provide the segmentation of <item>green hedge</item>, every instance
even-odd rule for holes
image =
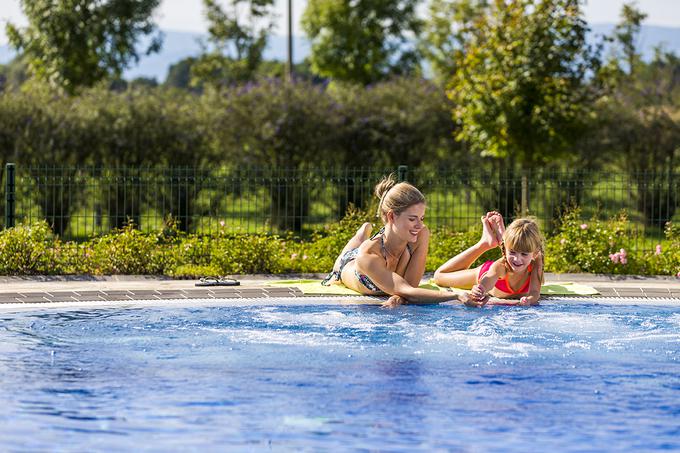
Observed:
[[[183,90],[163,89],[133,89],[121,92],[109,91],[104,87],[92,88],[75,97],[60,95],[37,83],[32,83],[30,90],[0,92],[0,163],[14,161],[21,165],[42,164],[117,166],[236,166],[240,165],[296,167],[300,165],[352,166],[415,165],[435,159],[449,159],[454,163],[461,148],[453,139],[455,126],[451,120],[451,106],[443,90],[427,80],[403,78],[381,83],[365,89],[338,86],[331,90],[302,81],[292,84],[274,80],[229,87],[219,92],[211,92],[200,95]]]
[[[230,234],[219,232],[211,236],[198,236],[180,232],[173,225],[154,233],[142,233],[131,224],[110,234],[93,238],[83,243],[63,242],[53,234],[45,222],[18,226],[0,232],[0,275],[117,274],[151,274],[178,277],[263,273],[316,273],[330,270],[336,257],[345,244],[363,222],[375,220],[364,211],[350,210],[344,219],[317,232],[306,242],[296,238],[261,234]],[[680,227],[669,223],[665,228],[666,238],[654,252],[637,254],[630,251],[630,246],[636,239],[624,213],[608,221],[582,220],[578,208],[564,215],[554,235],[546,240],[546,272],[577,272],[623,274],[676,275],[680,272]],[[456,232],[437,230],[432,232],[427,270],[431,271],[478,240],[480,231]],[[496,248],[479,259],[496,259],[500,252]]]

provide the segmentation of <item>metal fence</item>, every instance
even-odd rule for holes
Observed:
[[[651,249],[663,234],[663,225],[673,218],[678,204],[678,186],[676,175],[668,173],[617,174],[608,172],[532,172],[523,184],[519,174],[478,171],[415,168],[379,169],[370,168],[346,169],[224,168],[103,168],[97,167],[25,166],[8,164],[4,173],[5,226],[45,219],[62,238],[77,240],[104,233],[132,222],[144,231],[159,230],[170,217],[185,231],[209,234],[221,229],[233,232],[294,232],[303,235],[342,218],[349,204],[362,208],[374,208],[373,188],[383,175],[393,172],[402,180],[408,180],[422,190],[428,201],[427,224],[432,228],[442,227],[459,231],[478,227],[480,215],[490,209],[498,209],[510,220],[521,213],[523,196],[529,214],[536,216],[548,234],[568,205],[579,205],[586,220],[595,217],[605,219],[625,210],[639,239],[638,249]]]

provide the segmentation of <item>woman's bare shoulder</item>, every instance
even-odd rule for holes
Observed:
[[[380,244],[379,240],[373,239],[366,239],[359,247],[359,255],[364,254],[380,254]]]

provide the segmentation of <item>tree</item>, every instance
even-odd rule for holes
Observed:
[[[269,34],[273,28],[273,0],[229,0],[229,10],[225,11],[215,0],[203,0],[209,27],[208,45],[204,45],[204,53],[191,65],[192,85],[196,86],[206,84],[215,87],[223,87],[234,83],[252,80],[256,71],[261,63]]]
[[[424,23],[424,32],[419,44],[422,54],[430,64],[437,80],[445,83],[455,72],[458,61],[462,60],[465,45],[474,31],[476,22],[488,9],[488,0],[431,0],[429,7],[429,13]]]
[[[159,4],[161,0],[22,0],[21,4],[29,25],[21,29],[9,23],[6,28],[8,38],[14,47],[23,51],[27,59],[31,73],[40,79],[62,88],[69,93],[74,93],[78,88],[92,86],[100,80],[113,76],[119,76],[131,63],[139,61],[139,54],[135,46],[139,37],[153,34],[156,28],[151,18],[151,13]],[[145,53],[149,54],[159,50],[162,38],[159,33],[151,41]]]
[[[167,87],[187,89],[191,87],[191,69],[197,59],[193,57],[187,57],[173,64],[169,67],[167,75],[163,85]]]
[[[18,90],[24,82],[28,79],[27,69],[27,65],[22,55],[19,55],[5,65],[0,65],[0,92],[7,90]]]
[[[459,139],[467,141],[472,149],[484,155],[511,158],[524,168],[534,168],[551,160],[570,149],[570,145],[586,126],[591,114],[593,95],[588,79],[599,66],[599,57],[586,42],[587,27],[582,17],[578,0],[520,0],[509,2],[495,0],[488,15],[480,17],[475,34],[468,42],[463,57],[449,86],[448,95],[455,102],[454,117],[461,125]]]
[[[615,27],[615,37],[622,49],[625,60],[628,66],[629,74],[632,75],[638,62],[640,61],[640,56],[636,48],[636,39],[640,31],[641,25],[648,15],[637,9],[634,3],[627,3],[622,6],[621,17],[621,22]]]
[[[603,127],[598,130],[607,155],[611,156],[614,164],[628,173],[632,181],[640,181],[635,187],[631,186],[630,191],[631,198],[635,198],[639,209],[648,225],[661,227],[673,217],[677,201],[676,189],[673,174],[677,165],[677,155],[680,151],[680,111],[677,106],[680,95],[680,60],[676,55],[657,49],[653,62],[645,63],[636,45],[642,22],[647,16],[631,3],[622,5],[621,21],[616,27],[612,38],[613,46],[612,58],[606,66],[605,81],[613,87],[613,93],[602,106]]]
[[[310,0],[303,15],[302,25],[312,44],[311,55],[312,71],[323,77],[329,77],[337,80],[358,83],[366,85],[387,78],[392,75],[411,73],[417,70],[419,63],[418,52],[411,43],[420,31],[422,23],[416,16],[416,6],[419,0],[358,0],[354,1],[340,0]]]
[[[476,30],[466,43],[465,51],[449,86],[448,95],[454,102],[453,116],[460,125],[458,138],[468,143],[471,149],[483,155],[506,159],[506,168],[520,170],[522,175],[522,213],[526,212],[528,205],[527,175],[529,170],[537,168],[565,154],[582,134],[593,117],[592,106],[594,99],[590,78],[600,65],[599,56],[586,42],[587,27],[581,13],[579,0],[494,0],[487,14],[480,17],[476,24]]]

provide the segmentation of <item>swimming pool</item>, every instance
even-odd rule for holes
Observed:
[[[457,306],[404,307],[387,311],[377,307],[320,303],[306,305],[228,301],[225,305],[153,306],[3,310],[0,331],[0,450],[192,450],[205,449],[266,450],[537,451],[669,450],[680,449],[680,311],[677,307],[548,302],[539,307],[470,309]]]

